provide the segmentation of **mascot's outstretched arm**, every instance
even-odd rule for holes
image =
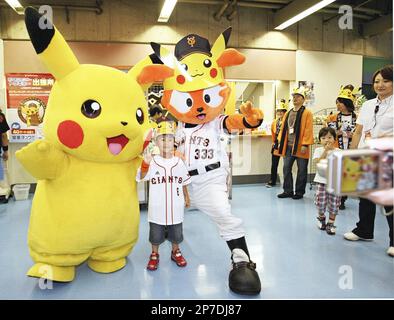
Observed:
[[[16,157],[26,170],[33,176],[38,179],[56,179],[64,172],[68,163],[68,156],[63,152],[57,149],[47,141],[43,140],[37,140],[16,152]]]
[[[263,112],[261,109],[253,107],[251,102],[249,101],[242,104],[240,108],[241,114],[229,115],[225,121],[225,125],[228,131],[243,129],[248,128],[256,128],[260,126],[263,121]]]

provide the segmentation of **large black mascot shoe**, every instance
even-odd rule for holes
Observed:
[[[261,284],[259,276],[255,269],[256,269],[256,264],[252,262],[240,261],[232,264],[233,269],[230,271],[229,278],[229,286],[231,290],[235,293],[243,295],[256,295],[260,293],[261,289]]]

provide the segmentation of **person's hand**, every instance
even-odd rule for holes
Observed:
[[[145,151],[145,150],[150,144],[153,139],[153,135],[154,133],[153,129],[151,129],[147,130],[144,134],[144,140],[143,147],[143,151]]]
[[[308,147],[306,146],[302,146],[301,149],[301,153],[303,154],[307,153],[308,149]]]
[[[143,154],[143,159],[146,164],[150,164],[153,158],[153,155],[155,147],[152,143],[148,143],[150,144],[144,149]]]
[[[178,157],[179,158],[183,161],[186,162],[186,158],[184,154],[179,151],[175,150],[174,152],[174,156]]]
[[[4,161],[7,161],[9,157],[9,155],[8,151],[3,151],[2,157]]]
[[[393,206],[394,204],[394,188],[390,188],[392,189],[385,190],[381,190],[369,192],[361,196],[375,203],[376,204],[384,206]]]
[[[147,164],[151,164],[149,163],[151,162],[153,157],[151,152],[147,151],[145,152],[144,153],[143,158],[145,163]]]
[[[188,208],[190,207],[190,198],[191,197],[187,196],[185,198],[185,207]]]
[[[326,147],[324,147],[326,151],[330,151],[334,149],[334,146],[332,142],[328,142],[325,146]]]

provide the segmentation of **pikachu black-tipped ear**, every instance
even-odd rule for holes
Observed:
[[[155,54],[162,63],[169,67],[174,69],[175,68],[178,61],[175,57],[172,52],[171,52],[167,49],[159,44],[154,42],[150,42],[151,46]]]
[[[42,53],[48,46],[53,37],[55,32],[55,28],[40,29],[39,22],[42,17],[35,9],[31,7],[27,7],[25,10],[25,21],[26,27],[33,45],[37,54]]]
[[[229,27],[219,36],[213,45],[211,49],[212,56],[216,58],[220,57],[220,56],[224,50],[225,50],[231,34],[232,28],[233,27]]]
[[[79,67],[79,63],[77,59],[59,31],[52,25],[44,24],[42,20],[46,19],[35,9],[31,7],[27,7],[25,10],[25,24],[31,40],[36,52],[41,60],[57,80],[60,80]],[[40,28],[40,24],[44,25]]]

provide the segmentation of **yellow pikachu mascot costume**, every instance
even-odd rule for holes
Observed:
[[[232,214],[228,198],[226,180],[228,173],[228,157],[220,141],[221,132],[230,132],[241,129],[259,127],[263,120],[263,112],[258,108],[254,108],[250,102],[243,104],[240,109],[242,114],[223,115],[223,111],[229,99],[231,92],[231,88],[224,78],[224,67],[242,64],[246,58],[235,49],[225,49],[230,36],[231,27],[222,33],[211,47],[208,40],[196,34],[187,35],[176,44],[174,55],[157,43],[150,44],[155,53],[141,63],[162,63],[174,71],[174,75],[165,79],[163,96],[161,103],[179,122],[176,137],[179,151],[185,155],[187,167],[192,178],[190,186],[191,203],[195,207],[208,215],[215,223],[223,240],[225,240],[231,252],[232,262],[232,269],[229,275],[229,287],[234,293],[251,295],[258,294],[261,290],[261,283],[256,268],[256,264],[250,260],[241,219]]]
[[[32,7],[25,10],[25,22],[33,45],[39,57],[56,79],[50,95],[44,122],[44,139],[33,142],[16,153],[17,158],[28,172],[38,179],[37,187],[32,206],[28,238],[30,253],[35,263],[27,275],[34,277],[40,277],[61,282],[68,282],[74,279],[76,266],[87,260],[90,268],[97,272],[106,273],[117,271],[125,266],[127,257],[138,239],[139,209],[135,179],[136,171],[140,164],[138,155],[143,151],[144,135],[149,128],[146,100],[141,86],[159,80],[173,73],[166,66],[153,66],[133,69],[127,74],[112,68],[96,65],[80,65],[57,28],[43,29],[39,27],[40,14]]]

